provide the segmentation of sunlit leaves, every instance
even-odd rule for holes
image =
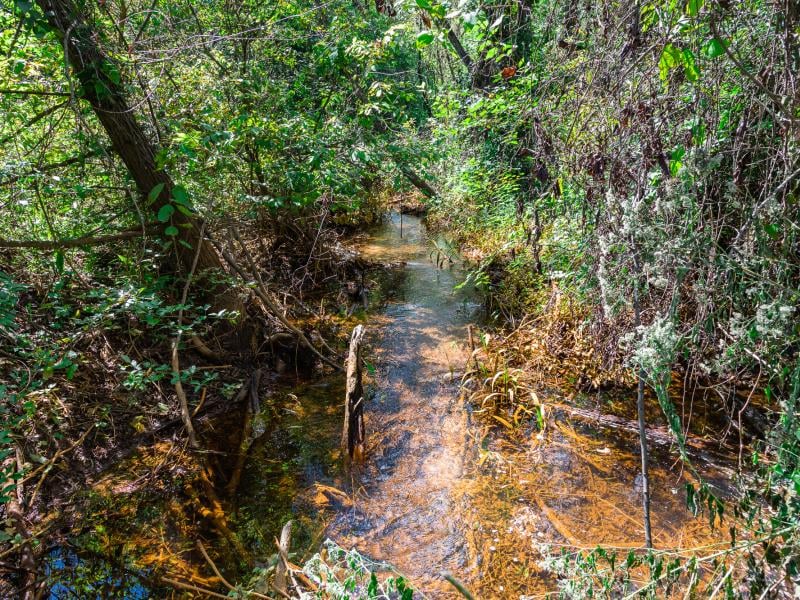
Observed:
[[[680,50],[669,42],[663,49],[659,62],[659,68],[661,80],[665,81],[669,74],[670,70],[677,68],[681,63],[682,55]]]
[[[671,43],[667,43],[663,50],[658,63],[660,79],[666,82],[672,70],[682,67],[687,80],[694,83],[700,78],[700,72],[695,60],[694,53],[688,48],[681,49]]]
[[[688,0],[686,4],[685,9],[686,14],[693,17],[698,15],[705,2],[702,0]]]
[[[418,47],[422,48],[431,44],[434,40],[435,36],[432,32],[428,31],[423,31],[417,35],[416,42]]]
[[[682,61],[687,79],[691,82],[696,82],[699,78],[699,71],[696,64],[693,52],[690,49],[686,48],[681,52]]]

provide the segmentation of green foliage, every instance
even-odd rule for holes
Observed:
[[[389,571],[390,567],[369,560],[354,550],[345,550],[329,539],[323,543],[324,550],[310,558],[305,564],[303,570],[307,577],[318,586],[317,591],[304,593],[301,599],[306,600],[321,598],[364,600],[370,599],[413,600],[414,590],[402,576],[383,577],[379,580],[376,573]]]
[[[180,330],[195,334],[230,316],[193,303],[176,305],[181,282],[162,276],[182,240],[181,216],[201,219],[212,233],[240,222],[277,230],[319,209],[337,223],[351,222],[374,207],[379,190],[404,187],[409,170],[438,181],[439,196],[430,200],[431,221],[450,230],[477,258],[466,282],[485,290],[493,316],[511,321],[539,309],[552,289],[582,306],[603,335],[604,360],[644,372],[682,451],[684,426],[667,393],[676,366],[716,381],[751,378],[780,410],[780,420],[753,464],[758,481],[745,485],[742,502],[723,504],[706,485],[686,490],[690,510],[708,512],[712,525],[731,512],[748,524],[724,554],[683,558],[656,553],[630,554],[624,559],[604,550],[560,556],[565,596],[637,592],[632,573],[650,573],[641,596],[667,593],[677,585],[735,596],[741,588],[760,595],[784,575],[796,578],[800,371],[798,224],[798,20],[797,12],[761,1],[648,0],[641,3],[511,2],[414,0],[385,13],[355,2],[201,3],[100,2],[78,3],[86,22],[73,38],[95,41],[107,57],[76,74],[65,63],[64,42],[57,39],[35,2],[16,0],[0,13],[0,190],[2,238],[34,241],[30,247],[1,254],[0,284],[0,446],[4,499],[19,475],[12,463],[14,445],[25,440],[38,455],[43,431],[61,433],[61,418],[45,398],[67,390],[86,367],[96,333],[127,344],[159,346]],[[154,165],[182,184],[138,190],[102,134],[103,124],[84,100],[122,92],[157,149]],[[383,588],[364,559],[329,545],[340,593],[404,598],[412,593],[400,579]],[[173,376],[163,356],[125,352],[115,366],[113,386],[136,398]],[[36,242],[147,230],[155,221],[157,236],[96,246],[36,249]],[[180,373],[197,389],[213,378],[189,367]],[[439,263],[455,250],[439,243],[432,251]],[[642,324],[634,316],[634,296],[641,304]]]
[[[552,570],[563,574],[563,597],[593,597],[607,595],[661,597],[677,586],[735,597],[746,588],[756,597],[794,573],[794,464],[788,460],[796,444],[793,377],[800,341],[797,315],[800,263],[797,259],[799,208],[797,133],[798,98],[794,80],[799,55],[796,41],[786,46],[778,40],[793,39],[799,19],[764,2],[710,3],[702,1],[650,0],[636,14],[630,6],[604,2],[584,6],[569,2],[535,3],[525,17],[516,16],[514,6],[486,2],[463,8],[461,39],[475,63],[468,88],[456,74],[435,95],[432,139],[446,159],[437,166],[446,192],[432,204],[432,221],[456,233],[460,242],[479,258],[471,277],[488,277],[489,304],[510,321],[546,307],[552,286],[587,309],[602,338],[597,344],[607,363],[627,364],[635,375],[642,371],[656,395],[685,462],[685,425],[668,394],[675,368],[716,381],[747,381],[754,390],[765,386],[773,403],[780,403],[781,422],[758,456],[759,481],[742,484],[748,510],[734,500],[723,501],[704,483],[687,491],[690,508],[717,526],[725,514],[748,515],[743,529],[732,533],[732,549],[716,556],[631,555],[629,563],[605,552],[570,554]],[[650,570],[650,585],[633,584],[645,565]],[[636,328],[634,297],[642,304],[642,325]],[[434,70],[435,43],[424,50]]]

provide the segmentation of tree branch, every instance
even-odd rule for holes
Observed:
[[[108,151],[104,149],[98,149],[88,153],[72,157],[59,162],[41,166],[26,172],[13,175],[5,179],[0,179],[0,186],[8,185],[14,183],[22,178],[47,172],[78,163],[79,163]]]
[[[58,92],[42,90],[11,89],[5,88],[0,88],[0,94],[17,95],[31,95],[48,96],[71,97],[70,92]]]
[[[145,235],[147,231],[151,231],[157,227],[157,224],[150,224],[144,229],[132,229],[106,235],[81,237],[62,240],[5,240],[0,238],[0,249],[13,248],[28,248],[40,250],[52,250],[97,245],[120,240],[136,238]]]
[[[421,191],[425,195],[432,198],[438,197],[438,192],[420,176],[409,168],[404,166],[400,166],[400,171],[409,181],[413,185]]]

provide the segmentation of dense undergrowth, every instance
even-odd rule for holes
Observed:
[[[669,391],[674,375],[691,387],[702,381],[727,401],[719,408],[738,421],[753,395],[767,395],[775,427],[753,450],[747,470],[757,473],[726,505],[701,486],[701,502],[690,492],[689,506],[714,516],[727,509],[731,548],[688,557],[657,553],[644,560],[603,551],[565,556],[552,562],[554,573],[567,573],[562,590],[566,597],[613,594],[634,595],[642,580],[629,572],[647,566],[650,581],[640,593],[659,597],[679,588],[689,593],[763,598],[792,593],[796,580],[796,446],[794,410],[798,399],[798,203],[797,121],[798,9],[794,3],[661,2],[580,4],[559,2],[486,9],[488,31],[475,35],[480,66],[494,65],[491,77],[468,90],[449,88],[437,96],[432,140],[461,159],[440,165],[445,191],[431,203],[430,223],[453,233],[476,267],[469,276],[489,293],[488,309],[506,327],[487,340],[487,358],[468,375],[473,398],[506,427],[542,410],[529,386],[544,383],[586,390],[633,384],[640,376],[655,393],[680,452],[689,423],[682,423]]]
[[[136,508],[112,506],[86,489],[106,480],[105,470],[156,442],[169,442],[165,456],[144,451],[143,470],[133,464],[131,481],[161,497],[168,511],[175,493],[185,502],[175,528],[155,529],[146,544],[200,537],[200,519],[217,533],[220,557],[238,574],[254,567],[226,516],[238,460],[226,465],[189,447],[212,437],[210,417],[247,404],[247,385],[268,387],[278,372],[319,372],[338,362],[349,310],[361,302],[367,266],[343,247],[343,236],[377,221],[392,193],[416,188],[428,211],[428,223],[455,241],[431,249],[436,263],[451,262],[457,249],[473,264],[468,280],[484,290],[492,325],[468,374],[475,400],[506,430],[547,418],[534,392],[541,385],[586,391],[645,382],[661,408],[681,459],[689,424],[681,421],[670,390],[678,380],[714,391],[730,423],[741,419],[753,396],[765,398],[770,426],[744,457],[740,493],[723,501],[702,485],[687,490],[689,508],[730,529],[730,545],[676,556],[667,549],[620,556],[606,549],[550,557],[565,597],[687,594],[762,598],[788,596],[797,591],[800,367],[798,95],[800,8],[795,0],[583,2],[399,1],[306,3],[8,0],[0,3],[0,475],[5,526],[0,539],[4,594],[33,598],[45,592],[40,562],[67,538],[82,540],[82,551],[105,552],[112,546],[99,518],[129,516],[127,533],[160,519],[141,502]],[[353,555],[345,584],[367,596],[407,594],[405,584],[373,582],[367,564]],[[127,567],[214,563],[192,544],[169,556],[116,556]],[[221,583],[188,570],[179,575],[204,587]]]

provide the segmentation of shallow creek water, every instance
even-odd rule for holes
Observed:
[[[459,380],[467,361],[467,326],[481,317],[475,294],[454,288],[464,278],[459,266],[440,270],[430,258],[431,246],[419,218],[404,216],[394,215],[359,248],[365,257],[376,261],[402,263],[397,276],[384,283],[385,308],[368,317],[366,358],[373,397],[366,405],[367,450],[364,463],[345,473],[338,448],[342,422],[343,383],[339,376],[294,390],[279,410],[278,422],[252,451],[238,503],[255,522],[276,528],[289,515],[299,520],[310,552],[324,535],[377,561],[385,561],[412,580],[419,591],[432,598],[460,598],[440,574],[446,570],[467,583],[480,598],[532,598],[554,590],[554,580],[540,570],[541,545],[590,549],[601,543],[625,550],[642,544],[638,444],[637,436],[551,411],[545,430],[511,437],[479,424],[459,390]],[[654,542],[661,548],[685,548],[720,543],[702,520],[692,518],[685,507],[684,483],[689,480],[667,448],[653,444],[651,478]],[[699,470],[713,483],[729,476],[698,457]],[[633,404],[634,398],[594,398],[596,405]],[[542,399],[545,404],[564,402],[556,396]]]
[[[471,408],[459,386],[468,358],[468,325],[482,321],[480,297],[461,283],[466,273],[458,262],[439,267],[431,258],[432,245],[419,218],[404,216],[393,214],[359,246],[364,257],[392,267],[369,282],[372,308],[345,322],[348,329],[362,321],[367,329],[365,358],[369,398],[365,406],[367,441],[364,463],[345,470],[340,449],[344,392],[343,375],[333,375],[300,386],[290,382],[262,400],[259,429],[265,431],[250,449],[231,520],[246,547],[262,562],[275,553],[274,540],[286,520],[294,520],[292,559],[299,564],[319,549],[325,537],[399,571],[427,598],[461,598],[441,574],[447,570],[465,583],[479,599],[531,600],[555,590],[557,580],[540,568],[543,548],[577,550],[604,545],[625,552],[642,544],[638,442],[636,434],[557,408],[568,403],[589,412],[622,415],[630,421],[633,394],[602,394],[565,400],[559,392],[538,394],[548,413],[543,431],[532,422],[512,435],[496,424],[492,428]],[[693,519],[685,507],[684,484],[692,479],[657,435],[651,442],[651,480],[654,544],[661,549],[710,548],[725,541],[710,532],[704,519]],[[77,589],[112,590],[121,598],[167,597],[157,589],[147,587],[134,571],[114,572],[108,564],[57,547],[45,562],[53,583],[50,598],[87,597]],[[163,537],[175,535],[167,515],[149,508],[146,493],[137,503],[136,485],[117,483],[117,477],[129,482],[130,475],[122,466],[91,493],[158,520],[144,527]],[[731,479],[738,453],[706,439],[700,450],[692,449],[693,464],[708,482],[722,486]],[[129,551],[159,556],[152,563],[160,564],[164,548],[131,541]],[[191,558],[192,541],[177,535],[186,562],[208,570],[200,557]],[[103,527],[125,537],[123,520],[110,518]],[[649,407],[648,422],[658,424],[660,417],[657,404]],[[232,426],[224,418],[213,427],[221,436]],[[153,451],[152,463],[163,466],[168,459]],[[706,417],[696,419],[699,440]],[[148,479],[136,471],[135,483]],[[91,582],[81,589],[74,581]]]
[[[287,404],[282,424],[263,439],[252,454],[240,494],[268,503],[279,477],[286,489],[299,494],[292,502],[296,512],[306,510],[319,494],[313,484],[321,483],[346,492],[348,500],[328,503],[324,534],[346,547],[354,547],[371,558],[388,562],[427,590],[439,588],[441,570],[463,571],[468,562],[458,486],[465,476],[469,445],[468,412],[457,388],[466,359],[466,327],[481,311],[472,293],[453,289],[461,280],[458,269],[437,269],[429,257],[431,249],[422,224],[417,217],[404,216],[401,238],[399,215],[395,214],[358,249],[366,259],[400,264],[399,270],[379,292],[387,300],[379,315],[371,314],[366,324],[368,347],[364,349],[371,398],[366,405],[367,446],[365,462],[346,473],[340,467],[339,443],[342,424],[343,381],[338,377],[292,391],[297,401]],[[281,473],[264,474],[264,463],[276,449],[294,464],[287,470],[281,465]],[[240,496],[241,504],[252,504]]]

